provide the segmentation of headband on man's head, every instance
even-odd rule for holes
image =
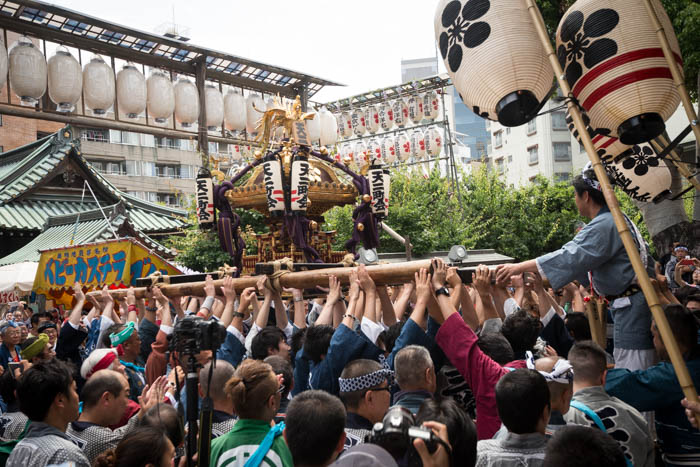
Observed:
[[[685,250],[687,253],[689,250],[689,248],[683,245],[679,245],[675,247],[673,251],[674,251],[674,253],[678,252],[682,250]]]
[[[41,333],[34,342],[33,342],[21,351],[20,354],[22,359],[30,360],[40,354],[45,348],[49,341],[49,337],[45,334]]]
[[[555,364],[551,372],[538,371],[545,379],[548,382],[555,382],[563,384],[570,384],[573,380],[574,373],[573,372],[573,368],[569,361],[565,359],[558,359]],[[536,370],[534,357],[531,351],[526,351],[526,364],[528,369]]]
[[[17,328],[19,326],[13,321],[8,320],[0,324],[0,334],[4,333],[9,327]]]
[[[92,368],[86,375],[86,379],[88,378],[98,371],[105,369],[108,369],[117,358],[117,354],[113,351],[110,351],[105,354]]]
[[[386,369],[381,369],[374,372],[364,375],[352,378],[338,378],[341,393],[359,391],[375,387],[379,385],[384,381],[388,381],[393,379],[394,373],[393,371]]]
[[[110,340],[112,347],[116,347],[122,344],[128,340],[132,335],[135,329],[135,323],[131,320],[121,332],[115,333],[110,334]]]
[[[590,160],[585,166],[582,171],[582,179],[589,187],[599,191],[602,191],[600,183],[598,180],[590,176],[589,174],[594,173]]]

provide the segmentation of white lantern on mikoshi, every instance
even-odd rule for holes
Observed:
[[[423,99],[419,96],[411,96],[408,100],[408,110],[409,118],[414,124],[418,124],[422,121],[424,116],[423,103]]]
[[[408,106],[406,102],[403,98],[398,98],[392,103],[392,107],[393,111],[395,124],[400,128],[402,128],[408,123],[410,119]]]
[[[625,144],[635,144],[650,140],[662,133],[665,127],[664,123],[678,107],[680,99],[662,50],[661,45],[646,9],[634,0],[620,0],[613,2],[598,0],[578,0],[565,14],[558,27],[556,41],[558,57],[573,94],[586,111],[593,128],[607,128]],[[659,0],[652,0],[651,3],[664,30],[676,61],[682,74],[682,62],[679,46],[670,21]]]
[[[319,112],[315,112],[312,119],[306,120],[307,133],[309,137],[309,141],[313,144],[318,142],[321,136],[321,118]]]
[[[396,159],[396,152],[395,141],[393,136],[387,136],[382,138],[381,138],[379,142],[381,151],[382,159],[384,163],[393,163]]]
[[[48,60],[48,88],[49,96],[53,102],[57,104],[57,111],[62,112],[71,112],[80,98],[82,90],[82,70],[80,64],[70,53],[65,47],[60,46],[57,50],[55,55]]]
[[[123,113],[129,118],[136,118],[145,111],[147,104],[147,86],[145,77],[137,67],[133,64],[127,63],[117,75],[116,81],[117,99],[119,111]],[[177,90],[176,92],[176,112],[177,110]]]
[[[354,160],[358,166],[362,166],[364,164],[368,164],[370,161],[370,151],[367,145],[362,141],[358,141],[354,147]]]
[[[380,163],[371,165],[367,176],[370,184],[371,202],[372,213],[380,219],[386,218],[388,215],[389,201],[390,185],[389,170],[385,169]]]
[[[246,126],[246,103],[243,95],[233,90],[229,90],[224,98],[224,123],[226,128],[231,131],[238,131],[245,130]]]
[[[336,116],[338,123],[339,133],[342,138],[350,138],[353,134],[352,121],[351,112],[345,111]]]
[[[6,83],[8,72],[9,61],[8,56],[7,50],[3,41],[0,40],[0,88],[2,88]]]
[[[175,109],[175,94],[173,85],[169,77],[165,72],[158,70],[154,70],[147,80],[147,108],[149,116],[154,119],[157,123],[165,123],[171,116]]]
[[[385,131],[391,130],[394,124],[394,112],[392,106],[388,103],[381,103],[378,108],[380,127]]]
[[[209,131],[213,131],[222,125],[224,117],[224,102],[222,94],[218,88],[211,84],[205,85],[206,113],[206,125]]]
[[[320,122],[320,146],[331,146],[335,145],[338,139],[338,128],[335,116],[324,106],[319,112]]]
[[[298,152],[292,161],[291,170],[291,178],[290,207],[291,211],[300,214],[305,214],[308,206],[308,197],[309,177],[310,165],[307,157]]]
[[[12,47],[9,53],[9,76],[11,88],[20,99],[22,105],[35,106],[39,100],[45,93],[47,85],[47,66],[45,58],[41,52],[32,42],[28,37],[22,36]]]
[[[261,96],[255,94],[251,94],[246,99],[246,131],[248,134],[249,138],[257,133],[257,126],[259,121],[262,117],[262,113],[266,110],[265,104]]]
[[[439,114],[440,102],[437,93],[434,91],[430,91],[422,95],[423,101],[424,118],[428,120],[433,121],[438,118]]]
[[[353,132],[356,136],[362,136],[366,133],[367,129],[366,120],[366,116],[364,110],[360,109],[353,109],[350,114],[351,116],[351,124]]]
[[[379,115],[378,108],[373,105],[369,105],[365,110],[365,119],[367,127],[367,131],[371,134],[375,134],[379,129]]]
[[[410,140],[412,152],[412,156],[416,159],[423,159],[426,155],[426,145],[425,136],[421,130],[417,129],[411,133]]]
[[[442,135],[438,129],[431,126],[425,133],[425,139],[426,151],[428,155],[436,157],[440,155],[442,146]]]
[[[355,151],[353,143],[345,143],[341,146],[340,153],[340,158],[339,162],[341,162],[346,165],[348,165],[353,162],[354,162],[355,158]]]
[[[434,18],[435,36],[449,76],[466,106],[481,117],[499,121],[503,126],[517,126],[525,123],[535,116],[548,97],[554,77],[552,69],[526,6],[526,2],[514,1],[462,0],[440,0]]]
[[[396,147],[399,161],[403,162],[409,159],[412,155],[411,139],[409,137],[406,133],[402,132],[403,133],[399,133],[396,139]]]
[[[196,86],[193,82],[186,78],[179,78],[174,87],[175,99],[175,119],[184,127],[188,127],[199,119],[199,94]]]
[[[379,139],[373,138],[369,140],[368,146],[367,157],[370,163],[374,164],[379,163],[383,163],[382,151]]]
[[[267,205],[269,211],[272,217],[280,217],[284,214],[285,208],[284,194],[282,178],[282,170],[280,162],[273,156],[266,156],[263,164],[263,183],[266,189]]]
[[[95,115],[103,115],[113,106],[115,95],[115,78],[113,70],[104,61],[101,56],[96,56],[83,67],[83,93],[85,104]]]

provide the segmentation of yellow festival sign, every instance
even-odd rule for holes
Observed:
[[[164,275],[177,275],[183,273],[162,258],[151,252],[141,244],[131,239],[120,239],[42,251],[34,283],[33,291],[38,294],[50,295],[55,298],[60,298],[64,290],[72,288],[75,282],[79,282],[91,290],[100,289],[106,285],[110,288],[125,288],[133,285],[137,278],[146,277],[155,272],[160,272]]]

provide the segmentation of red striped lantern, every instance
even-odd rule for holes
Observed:
[[[655,30],[646,10],[638,0],[617,0],[613,2],[601,0],[579,0],[567,11],[559,25],[556,38],[557,54],[573,94],[586,111],[593,128],[607,128],[624,144],[631,145],[650,140],[663,132],[666,120],[673,114],[680,102],[680,97],[676,89]],[[652,0],[651,3],[663,27],[677,63],[682,71],[682,62],[679,46],[670,21],[659,0]]]

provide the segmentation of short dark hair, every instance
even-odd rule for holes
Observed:
[[[511,345],[515,358],[524,358],[525,352],[533,349],[541,330],[541,321],[524,310],[519,310],[508,316],[504,322],[501,331],[503,335]]]
[[[333,327],[329,325],[314,325],[307,328],[306,334],[303,346],[304,355],[314,363],[318,363],[321,361],[321,357],[326,354],[329,348],[332,337],[335,331]]]
[[[607,203],[603,194],[601,190],[598,190],[592,187],[585,182],[582,175],[577,175],[572,181],[572,185],[579,196],[582,196],[583,192],[588,192],[589,196],[594,202],[600,206],[607,206]],[[592,170],[587,172],[587,177],[597,180],[595,174]]]
[[[31,316],[30,321],[32,328],[36,329],[41,318],[45,318],[51,320],[52,316],[47,312],[36,312]]]
[[[292,354],[295,355],[303,348],[308,327],[305,327],[293,333],[290,345]]]
[[[258,360],[262,360],[268,356],[268,352],[270,348],[275,349],[279,349],[279,342],[286,340],[286,336],[282,330],[274,326],[266,326],[253,338],[251,346],[251,358]]]
[[[380,341],[384,343],[384,347],[386,352],[392,352],[396,341],[401,333],[402,330],[405,323],[405,321],[399,321],[380,333],[376,341]]]
[[[696,350],[698,337],[698,322],[694,314],[682,305],[673,303],[664,306],[664,313],[674,336],[679,345],[688,352],[693,352]]]
[[[93,465],[100,467],[108,466],[113,467],[123,467],[152,464],[153,465],[160,465],[168,447],[168,439],[165,433],[162,429],[154,427],[139,427],[126,434],[115,448],[106,451],[100,454],[95,460]]]
[[[62,393],[68,396],[73,382],[73,369],[66,363],[55,358],[49,361],[37,363],[24,372],[18,383],[16,391],[20,410],[32,421],[44,421],[57,395]]]
[[[98,404],[102,395],[106,392],[108,392],[116,397],[124,390],[124,386],[117,373],[112,370],[100,370],[92,375],[83,386],[81,394],[81,400],[83,401],[84,407],[88,408],[93,407]]]
[[[283,380],[284,390],[281,395],[283,399],[286,399],[294,383],[293,369],[289,361],[282,357],[275,355],[264,358],[264,362],[269,364],[276,375],[283,375]]]
[[[356,359],[347,364],[344,368],[340,377],[345,379],[363,376],[379,370],[383,368],[377,361],[366,359]],[[357,408],[364,396],[370,388],[362,390],[349,392],[339,392],[340,399],[341,399],[347,408]]]
[[[452,447],[451,466],[474,466],[476,462],[477,448],[477,433],[475,424],[452,398],[444,398],[439,400],[426,399],[421,406],[416,416],[416,421],[418,425],[426,421],[436,421],[446,425],[448,433],[448,439]]]
[[[534,433],[545,408],[550,406],[550,395],[546,380],[539,372],[527,369],[516,369],[506,374],[500,379],[495,388],[495,395],[499,417],[509,431],[518,434]]]
[[[548,442],[546,447],[544,463],[544,467],[558,467],[562,466],[575,467],[586,467],[590,466],[603,467],[623,467],[627,466],[625,456],[618,442],[609,435],[596,428],[577,425],[568,425],[558,430]]]
[[[0,377],[0,396],[4,403],[8,405],[8,411],[11,412],[14,410],[10,410],[10,406],[16,404],[17,400],[15,392],[17,387],[17,380],[11,371],[5,371]]]
[[[176,448],[184,441],[184,428],[176,408],[169,404],[159,403],[147,411],[139,422],[139,426],[153,427],[162,429]]]
[[[687,306],[688,303],[692,301],[699,302],[700,302],[700,294],[696,293],[686,296],[682,302],[683,306]]]
[[[514,352],[509,341],[499,332],[488,332],[480,335],[477,344],[482,351],[494,361],[501,365],[505,365],[515,360]]]
[[[607,368],[607,358],[604,350],[594,341],[589,340],[587,341],[580,341],[575,343],[570,350],[568,354],[568,359],[572,366],[574,371],[574,380],[592,382],[600,378]]]
[[[571,333],[574,341],[591,340],[592,338],[589,322],[587,316],[581,312],[571,312],[566,315],[565,322],[566,327]]]
[[[301,393],[292,399],[287,409],[285,421],[286,426],[285,437],[293,458],[295,465],[322,465],[330,459],[344,431],[346,419],[345,409],[341,401],[335,396],[321,390],[309,390]]]

